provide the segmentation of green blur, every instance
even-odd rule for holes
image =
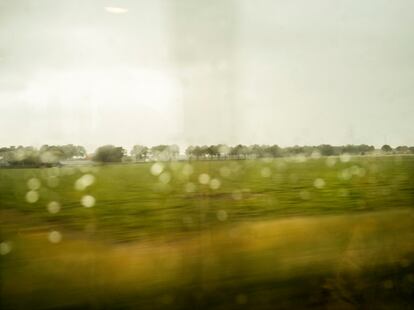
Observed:
[[[348,308],[372,306],[408,308],[413,304],[412,296],[414,284],[413,246],[414,224],[414,156],[361,156],[348,158],[331,157],[313,158],[298,157],[254,160],[174,162],[162,163],[164,176],[151,174],[152,163],[124,164],[80,167],[70,166],[36,169],[0,169],[1,241],[11,245],[10,253],[1,256],[2,308],[105,308],[212,308],[216,309],[241,308]],[[39,199],[33,203],[27,203],[28,181],[31,177],[40,180]],[[75,182],[84,175],[93,175],[96,181],[83,189],[75,188]],[[93,196],[97,203],[88,209],[80,202],[85,195]],[[58,231],[63,239],[58,243],[52,243],[47,239],[51,231]],[[48,212],[47,205],[52,201],[58,202],[62,208],[56,213]],[[202,173],[218,181],[201,184],[199,178]]]

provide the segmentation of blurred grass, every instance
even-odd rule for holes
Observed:
[[[295,215],[340,214],[344,213],[410,207],[414,206],[414,156],[389,156],[385,157],[354,157],[350,162],[344,163],[339,161],[332,167],[327,167],[325,158],[301,162],[289,161],[282,159],[259,161],[212,161],[191,163],[194,172],[188,177],[181,173],[185,163],[167,163],[165,169],[172,177],[169,183],[163,184],[158,181],[158,177],[151,175],[150,168],[152,164],[120,165],[112,165],[88,168],[6,169],[0,170],[0,204],[2,208],[21,211],[43,222],[54,223],[60,227],[83,230],[92,224],[96,226],[96,232],[118,241],[138,238],[149,235],[170,232],[186,232],[219,225],[226,225],[243,221],[270,219]],[[29,205],[25,200],[27,189],[27,180],[33,177],[39,178],[42,182],[39,201]],[[84,174],[94,174],[97,182],[83,191],[74,190],[74,182]],[[218,178],[222,184],[219,189],[213,190],[207,185],[198,184],[198,176],[202,173],[208,173],[211,178]],[[94,196],[97,200],[95,207],[89,209],[81,207],[80,200],[85,193]],[[49,201],[58,201],[62,206],[61,212],[52,215],[47,212],[46,207]],[[363,169],[364,175],[345,175],[348,179],[341,178],[343,171]],[[55,188],[51,188],[46,185],[48,178],[55,178],[59,179],[59,185]],[[325,185],[322,189],[314,188],[314,181],[318,178],[324,179]],[[189,181],[197,187],[194,193],[185,192],[185,186]],[[224,167],[232,172],[226,177],[222,177],[219,170]],[[224,211],[227,216],[225,221],[219,221],[217,212]],[[261,173],[263,169],[272,173],[267,177],[263,177]]]
[[[163,163],[167,178],[151,175],[152,163],[90,167],[70,167],[39,169],[0,169],[1,238],[12,245],[11,253],[1,256],[1,285],[2,308],[189,308],[292,308],[307,307],[341,309],[368,307],[381,308],[411,308],[414,283],[413,257],[414,211],[414,156],[386,156],[382,157],[353,157],[347,162],[331,158],[307,159],[301,158],[240,161],[212,161]],[[31,204],[26,202],[27,180],[37,177],[41,182],[39,201]],[[74,183],[85,174],[95,175],[95,183],[83,190],[75,190]],[[198,181],[202,172],[220,181],[220,188],[214,189]],[[80,202],[83,195],[91,195],[96,198],[95,207],[84,208]],[[61,212],[50,214],[46,207],[51,200],[61,203]],[[48,234],[54,230],[62,233],[62,240],[56,244],[48,242]]]

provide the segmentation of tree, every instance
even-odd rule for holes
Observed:
[[[56,163],[62,160],[70,159],[76,157],[85,157],[86,153],[84,146],[77,146],[70,144],[66,145],[44,145],[39,149],[40,154],[40,158],[43,163],[50,164]]]
[[[159,145],[151,147],[151,155],[153,159],[158,160],[164,161],[169,160],[177,159],[179,155],[179,146],[177,145]]]
[[[370,146],[365,144],[363,144],[356,146],[357,148],[357,152],[362,155],[365,155],[367,153],[372,152],[376,149],[375,148],[374,146]]]
[[[259,145],[255,144],[256,145],[251,145],[249,148],[249,153],[255,157],[263,157],[267,155],[268,154],[265,154],[268,148],[267,146],[261,145],[263,146]]]
[[[266,153],[267,153],[271,156],[273,157],[277,157],[281,156],[281,150],[279,146],[277,145],[272,145],[267,148]]]
[[[207,153],[210,157],[215,158],[220,156],[219,147],[218,145],[210,145],[207,149]]]
[[[194,156],[194,146],[191,146],[191,145],[187,147],[185,151],[186,156],[190,159]]]
[[[323,144],[318,146],[318,149],[321,155],[325,156],[329,156],[334,155],[334,147],[328,144]]]
[[[249,151],[248,147],[244,145],[239,144],[232,148],[231,147],[230,155],[232,155],[239,159],[246,158],[247,154],[248,156]]]
[[[404,154],[410,153],[409,147],[407,146],[399,146],[394,149],[399,153]]]
[[[125,154],[125,150],[121,147],[116,147],[112,145],[106,145],[98,148],[95,152],[93,159],[94,161],[106,163],[104,162],[121,162],[121,161]]]
[[[381,149],[383,152],[387,152],[387,153],[392,151],[392,150],[391,146],[390,146],[386,144],[382,146]]]
[[[173,159],[178,159],[179,155],[179,146],[175,144],[171,145],[170,146],[169,144],[168,149],[170,160]]]
[[[137,161],[138,160],[143,160],[147,158],[148,157],[149,149],[148,147],[141,145],[134,145],[130,153],[133,158]]]
[[[217,145],[219,153],[219,157],[222,158],[220,157],[225,157],[225,158],[229,155],[230,151],[230,147],[224,144],[221,144]]]

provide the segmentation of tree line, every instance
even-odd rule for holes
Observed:
[[[281,147],[277,145],[245,145],[239,144],[235,146],[229,146],[221,144],[220,145],[202,146],[189,146],[185,152],[188,159],[204,159],[208,158],[227,159],[244,159],[253,158],[276,157],[285,157],[298,155],[309,156],[331,156],[340,155],[345,153],[353,155],[364,155],[379,152],[389,154],[414,154],[414,147],[403,146],[399,146],[394,149],[388,145],[383,145],[378,151],[374,146],[365,144],[355,145],[334,146],[327,144],[323,144],[316,146],[297,146]]]
[[[180,155],[180,149],[178,145],[158,145],[150,147],[142,145],[134,145],[129,153],[121,146],[105,145],[100,147],[92,154],[88,154],[83,146],[68,144],[66,145],[44,145],[38,149],[34,147],[14,146],[0,148],[0,166],[25,167],[52,166],[61,164],[66,160],[83,160],[88,159],[97,162],[130,162],[153,161],[165,161],[182,159],[195,160],[220,159],[246,159],[270,157],[285,157],[301,155],[306,156],[331,156],[340,155],[345,153],[353,155],[362,155],[375,153],[392,154],[414,154],[414,147],[400,146],[393,148],[388,145],[384,145],[378,150],[374,146],[364,144],[356,145],[333,146],[328,144],[324,144],[316,146],[299,146],[281,147],[277,145],[247,145],[239,144],[234,146],[230,146],[223,144],[198,146],[198,145],[190,146],[186,148],[183,155]]]
[[[0,147],[0,165],[5,166],[27,167],[48,166],[53,166],[63,160],[78,158],[85,158],[87,153],[84,147],[78,145],[69,144],[65,145],[44,145],[39,148],[37,148],[30,146],[20,146]]]

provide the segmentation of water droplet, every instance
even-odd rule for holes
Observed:
[[[341,171],[338,174],[338,176],[340,179],[347,180],[351,179],[352,175],[349,170],[350,169],[345,169]]]
[[[319,189],[323,189],[321,188],[325,187],[325,182],[322,178],[318,178],[314,180],[314,187],[318,188]]]
[[[156,176],[160,175],[163,171],[164,169],[164,165],[161,163],[155,163],[151,166],[150,171],[152,175]]]
[[[41,184],[40,180],[36,178],[32,178],[28,180],[27,185],[30,190],[38,190],[40,188]]]
[[[226,178],[230,176],[231,172],[230,168],[229,168],[225,166],[221,167],[221,169],[220,167],[219,172],[221,176]]]
[[[311,197],[309,192],[305,190],[304,190],[300,192],[299,195],[302,200],[309,200],[310,198]]]
[[[223,210],[219,210],[216,215],[218,220],[221,221],[226,221],[228,217],[227,212]]]
[[[263,169],[262,167],[260,174],[261,172],[261,176],[266,178],[270,177],[272,173],[270,168],[268,167],[264,167]]]
[[[186,176],[190,176],[193,172],[194,170],[192,166],[193,165],[187,164],[185,164],[182,169],[182,174]]]
[[[93,175],[89,174],[86,174],[81,177],[75,182],[75,189],[79,191],[85,190],[86,188],[90,186],[95,182],[95,178]]]
[[[0,243],[0,255],[6,255],[10,253],[12,249],[11,243],[5,241]]]
[[[311,154],[311,158],[313,159],[317,159],[321,158],[321,153],[318,151],[313,151]]]
[[[213,178],[210,182],[210,188],[213,190],[217,190],[221,185],[221,184],[220,180],[214,178],[214,180]]]
[[[235,200],[241,200],[243,196],[241,191],[240,190],[236,190],[232,192],[232,198]]]
[[[351,174],[357,176],[361,177],[365,176],[366,172],[366,170],[365,169],[355,165],[353,166],[349,169],[349,170]]]
[[[49,242],[54,243],[58,243],[62,240],[62,236],[60,232],[56,231],[53,231],[48,234],[48,238]]]
[[[171,174],[168,172],[163,172],[159,177],[159,181],[164,184],[168,184],[170,182],[171,178]]]
[[[39,193],[36,191],[34,190],[32,190],[26,193],[26,201],[29,203],[34,203],[38,201],[39,197]]]
[[[89,208],[94,206],[96,201],[94,197],[90,195],[86,195],[81,198],[81,203],[84,207]]]
[[[326,160],[326,165],[329,167],[334,167],[336,163],[337,159],[334,157],[328,157]]]
[[[57,176],[52,176],[47,179],[47,185],[52,188],[54,188],[58,186],[59,184],[59,180]]]
[[[185,186],[185,190],[187,193],[191,193],[195,191],[196,189],[196,187],[194,183],[188,182],[190,183],[186,183]]]
[[[347,153],[344,153],[339,156],[340,160],[340,161],[345,163],[350,161],[351,159],[351,155]]]
[[[60,210],[60,205],[59,203],[55,201],[51,201],[47,206],[47,209],[49,213],[54,214],[58,213]]]
[[[210,176],[208,174],[204,173],[203,173],[199,175],[198,179],[200,184],[204,184],[204,185],[208,184],[210,180]]]
[[[306,159],[305,155],[301,154],[297,154],[299,155],[294,156],[293,160],[299,163],[302,163],[307,161],[307,157]]]

